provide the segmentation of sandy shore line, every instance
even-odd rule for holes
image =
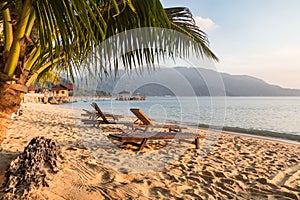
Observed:
[[[60,171],[51,177],[48,187],[41,188],[32,193],[32,198],[45,199],[178,199],[300,199],[300,146],[281,142],[248,137],[240,135],[206,133],[202,130],[191,128],[185,129],[184,132],[192,132],[206,135],[206,139],[202,141],[202,147],[198,151],[190,141],[150,142],[142,152],[137,152],[134,144],[123,145],[108,140],[106,136],[110,133],[132,132],[128,127],[120,125],[101,125],[101,127],[83,124],[80,120],[87,117],[81,117],[81,111],[66,109],[59,106],[36,104],[24,104],[22,108],[24,114],[12,122],[3,145],[4,150],[0,154],[0,185],[5,181],[4,174],[11,161],[20,153],[33,137],[42,136],[57,140],[62,149],[64,163]],[[0,192],[0,199],[4,194]],[[129,121],[133,119],[122,119]]]

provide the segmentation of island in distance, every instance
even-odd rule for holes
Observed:
[[[118,75],[111,78],[104,78],[101,80],[89,80],[89,83],[83,82],[76,87],[81,89],[83,83],[85,88],[92,93],[96,91],[103,91],[116,94],[121,91],[130,91],[133,95],[138,94],[145,96],[226,96],[300,96],[300,89],[283,88],[279,86],[269,84],[262,80],[257,78],[245,75],[232,75],[225,73],[220,73],[210,69],[186,67],[177,67],[173,68],[162,68],[156,69],[150,72],[146,70],[141,75],[134,70],[130,73],[126,72],[123,70],[119,70]]]

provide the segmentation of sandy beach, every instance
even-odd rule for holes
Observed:
[[[74,200],[87,199],[234,199],[300,199],[300,145],[281,142],[228,134],[207,132],[199,129],[189,128],[182,130],[186,132],[192,132],[207,136],[202,142],[201,149],[196,149],[192,141],[162,141],[148,142],[145,148],[140,152],[136,151],[137,147],[133,144],[122,145],[107,138],[107,134],[114,133],[131,132],[131,129],[123,125],[105,125],[97,126],[82,123],[80,119],[88,119],[80,114],[84,113],[79,110],[66,109],[56,105],[33,104],[28,103],[21,106],[24,114],[12,121],[3,144],[3,150],[0,154],[0,185],[5,182],[5,172],[11,161],[17,157],[24,149],[31,139],[37,136],[42,136],[56,140],[61,148],[63,157],[59,170],[56,174],[47,174],[47,180],[49,187],[45,187],[33,189],[29,195],[29,199],[70,199]],[[0,195],[0,199],[7,195],[2,191]],[[132,121],[132,119],[126,118],[119,121]]]

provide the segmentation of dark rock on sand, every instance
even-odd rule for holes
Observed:
[[[48,181],[52,173],[56,173],[61,165],[61,152],[60,148],[57,143],[53,140],[42,137],[36,137],[31,140],[27,147],[25,147],[24,152],[19,155],[14,161],[12,161],[6,174],[6,180],[1,189],[5,194],[3,198],[6,199],[23,199],[28,198],[31,193],[42,187],[49,186]]]

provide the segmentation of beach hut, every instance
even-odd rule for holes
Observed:
[[[130,100],[131,96],[131,93],[128,91],[124,91],[126,90],[122,91],[118,93],[118,97],[117,100],[122,100],[126,101]]]
[[[74,88],[73,85],[66,85],[61,84],[57,85],[56,84],[53,88],[52,86],[51,92],[53,93],[53,97],[58,100],[67,99],[69,99],[69,97],[73,96],[73,92]]]

